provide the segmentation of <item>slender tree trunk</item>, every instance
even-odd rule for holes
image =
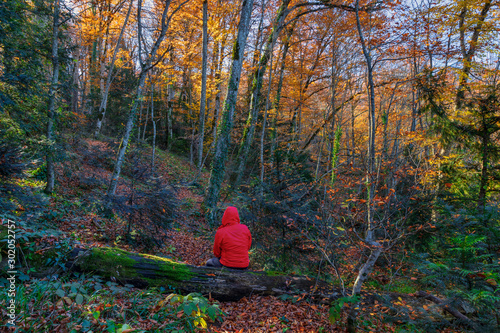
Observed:
[[[144,104],[144,99],[141,99],[139,107],[139,119],[137,129],[138,136],[137,137],[137,141],[140,141],[141,139],[141,129],[142,119]],[[147,104],[146,107],[146,113],[150,112],[149,111],[149,104]]]
[[[330,183],[332,187],[336,179],[336,175],[335,171],[337,164],[339,151],[340,147],[341,131],[340,124],[337,125],[338,132],[336,132],[335,124],[336,126],[335,117],[337,112],[336,105],[337,84],[338,80],[337,75],[337,53],[335,41],[335,37],[332,42],[332,51],[331,74],[331,110],[332,114],[331,121],[330,141],[331,147],[329,159],[329,163],[331,166],[331,179]]]
[[[121,168],[124,161],[125,153],[128,146],[130,135],[133,129],[135,116],[137,109],[138,104],[141,102],[143,90],[147,74],[147,72],[141,72],[137,89],[136,93],[136,97],[134,101],[126,123],[125,132],[120,146],[118,155],[108,190],[108,196],[114,196],[116,191],[119,176],[121,172]]]
[[[363,53],[367,65],[369,96],[369,122],[368,163],[366,177],[367,201],[367,228],[364,242],[372,249],[369,257],[358,273],[358,275],[354,283],[352,291],[353,296],[359,295],[363,284],[366,280],[371,272],[378,258],[382,252],[382,247],[374,238],[374,232],[373,209],[372,202],[374,190],[373,178],[375,159],[375,96],[373,78],[373,74],[372,59],[365,42],[361,26],[359,14],[359,0],[356,0],[355,8],[357,28]],[[355,322],[357,315],[356,311],[357,304],[355,304],[350,311],[348,319],[348,331],[351,332],[355,331]]]
[[[483,212],[486,205],[486,202],[489,179],[488,165],[489,157],[489,145],[490,137],[488,129],[488,125],[486,122],[485,116],[483,115],[482,123],[482,127],[481,150],[481,170],[480,187],[478,199],[478,206],[481,212]]]
[[[141,139],[141,133],[142,115],[143,106],[143,102],[141,99],[139,111],[139,116],[137,132],[137,141],[140,141]],[[146,112],[149,112],[149,108],[148,106]]]
[[[260,194],[263,198],[264,186],[264,173],[265,169],[264,152],[265,144],[264,146],[265,139],[265,135],[267,123],[267,116],[269,108],[269,102],[273,77],[273,53],[271,53],[270,57],[269,76],[268,91],[267,91],[264,115],[261,134],[260,141],[260,163],[261,167],[260,172]],[[272,45],[270,49],[274,49],[274,45]]]
[[[194,149],[195,143],[196,125],[194,119],[194,114],[190,116],[191,126],[191,134],[190,153],[190,163],[194,165]],[[189,113],[190,115],[192,111],[194,113],[191,107],[189,107]],[[191,101],[189,101],[189,105],[191,105]]]
[[[398,86],[398,83],[396,83],[394,88],[388,105],[386,110],[384,111],[383,112],[382,117],[382,121],[384,126],[383,131],[383,147],[382,149],[384,160],[388,160],[389,156],[388,149],[388,126],[390,113],[395,94]],[[412,93],[413,100],[412,103],[412,110],[415,110],[416,106],[415,105],[414,93]],[[414,124],[415,117],[412,117],[412,121],[411,126],[415,125]],[[416,114],[414,113],[416,112],[412,111],[412,115]]]
[[[173,127],[172,117],[174,101],[174,90],[172,81],[169,82],[167,89],[167,121],[167,128],[168,126],[167,135],[167,149],[169,150],[171,146],[173,138],[173,132],[172,125]]]
[[[259,58],[262,52],[263,42],[264,39],[263,34],[264,28],[263,30],[265,11],[265,6],[268,0],[261,0],[260,17],[259,24],[257,30],[257,35],[255,39],[255,43],[253,49],[252,63],[249,69],[249,72],[254,71],[256,67],[257,69]],[[247,91],[245,96],[246,104],[250,105],[250,101],[252,93],[252,88],[253,82],[252,84],[253,76],[248,74],[247,81]]]
[[[316,166],[315,175],[315,182],[317,182],[318,178],[319,169],[321,162],[322,156],[322,152],[324,140],[324,136],[322,136],[320,142],[318,152],[317,162]]]
[[[145,141],[146,132],[147,128],[147,124],[149,120],[149,113],[151,104],[147,102],[147,97],[143,98],[146,100],[147,106],[146,112],[145,115],[145,119],[143,128],[142,133],[142,141]],[[140,132],[140,128],[141,124],[140,122],[138,125],[139,132]]]
[[[353,104],[351,102],[351,142],[352,150],[351,163],[354,167],[355,163],[355,159],[356,157],[355,155],[356,151],[355,147],[355,115],[354,111],[355,109]]]
[[[96,38],[93,42],[92,51],[90,59],[89,68],[88,79],[89,89],[89,93],[87,97],[88,111],[88,115],[92,115],[94,111],[95,90],[94,83],[95,77],[97,76],[95,68],[97,60],[97,50],[98,38]]]
[[[280,73],[277,90],[275,98],[273,102],[274,115],[272,121],[271,127],[272,127],[271,131],[272,139],[270,154],[271,158],[270,164],[273,169],[275,157],[274,154],[276,149],[277,143],[277,131],[276,127],[280,114],[280,102],[285,70],[286,66],[286,59],[288,52],[290,44],[290,40],[293,33],[294,28],[297,21],[294,21],[292,25],[288,30],[284,41],[282,57],[281,62]]]
[[[72,77],[71,90],[72,88],[71,97],[71,109],[73,113],[78,113],[79,111],[78,103],[79,99],[79,79],[78,70],[80,59],[80,50],[78,47],[76,51],[76,56],[75,63],[73,63],[72,72]]]
[[[107,106],[107,102],[112,76],[117,54],[120,48],[120,44],[129,19],[132,7],[133,1],[134,0],[130,0],[130,2],[128,10],[116,44],[110,64],[109,70],[101,102],[99,107],[97,123],[96,124],[95,137],[100,133]]]
[[[367,240],[373,241],[373,213],[371,201],[373,196],[374,189],[371,183],[374,170],[375,160],[375,132],[376,128],[375,107],[375,95],[373,77],[372,59],[367,47],[364,39],[359,16],[359,0],[356,0],[356,15],[357,27],[363,52],[367,66],[369,95],[369,129],[367,175],[366,180],[369,200],[367,200],[368,216],[368,221]]]
[[[172,144],[173,137],[172,122],[172,113],[174,106],[174,102],[175,94],[172,73],[170,72],[168,76],[167,93],[167,127],[165,133],[165,146],[169,151]],[[171,48],[170,52],[170,56],[169,63],[173,67],[173,51]]]
[[[142,27],[141,20],[142,0],[138,0],[138,10],[137,14],[138,28],[138,39],[139,45],[138,49],[139,55],[139,61],[141,65],[141,71],[139,76],[139,80],[136,92],[136,97],[133,103],[130,111],[125,129],[125,131],[119,151],[107,193],[110,197],[115,195],[119,177],[125,154],[133,127],[138,104],[142,99],[143,90],[147,75],[152,66],[153,61],[155,58],[158,50],[165,37],[172,16],[185,3],[181,3],[173,12],[170,17],[167,17],[168,10],[170,5],[170,0],[166,1],[164,10],[162,14],[161,25],[161,30],[159,35],[152,47],[145,62],[142,61]]]
[[[273,51],[274,44],[283,26],[284,21],[289,12],[287,9],[290,0],[282,0],[275,19],[271,33],[266,42],[264,50],[257,67],[253,75],[252,84],[252,92],[250,104],[250,109],[245,129],[244,130],[238,154],[239,158],[237,171],[237,176],[233,186],[237,188],[241,180],[253,138],[259,110],[260,91],[261,91],[263,79],[270,56]]]
[[[151,118],[153,126],[153,131],[152,150],[152,163],[151,161],[152,169],[152,173],[154,176],[155,172],[155,158],[156,138],[156,122],[154,118],[154,86],[152,83],[151,90]]]
[[[203,0],[203,30],[202,63],[202,78],[201,97],[200,104],[199,127],[199,136],[198,159],[198,168],[201,173],[202,169],[203,159],[204,132],[205,126],[205,110],[206,96],[207,74],[207,66],[208,44],[208,30],[207,26],[208,16],[208,5],[207,0]]]
[[[465,19],[468,9],[468,3],[464,1],[462,10],[459,16],[460,22],[459,20],[460,41],[462,57],[462,72],[460,76],[459,86],[457,90],[456,99],[456,108],[458,112],[463,106],[465,98],[465,93],[467,88],[467,84],[472,67],[472,60],[475,54],[478,42],[479,36],[488,13],[491,7],[492,0],[485,1],[475,27],[474,27],[470,41],[466,41],[465,39],[467,28],[465,25]]]
[[[228,153],[230,142],[230,136],[233,123],[234,112],[237,98],[243,60],[244,60],[244,51],[250,26],[250,21],[253,4],[253,0],[243,0],[237,37],[233,47],[232,64],[224,106],[221,119],[221,123],[218,127],[218,133],[215,148],[214,158],[212,163],[211,174],[205,200],[205,205],[208,211],[207,218],[210,224],[215,225],[216,210],[218,199],[219,201],[220,191],[225,173],[225,165]]]
[[[212,150],[215,146],[217,135],[217,129],[220,116],[221,96],[221,74],[223,63],[224,58],[225,42],[224,38],[222,42],[218,48],[217,54],[218,60],[218,66],[215,74],[216,86],[216,91],[214,111],[214,119],[212,127],[213,143]]]
[[[56,97],[58,81],[59,71],[58,45],[59,31],[59,16],[60,4],[59,0],[55,0],[54,3],[52,45],[52,78],[49,90],[48,114],[47,133],[48,149],[46,157],[47,175],[47,183],[44,191],[48,194],[52,193],[54,189],[55,178],[54,161],[54,123],[55,119]]]

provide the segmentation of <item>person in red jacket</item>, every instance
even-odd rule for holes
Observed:
[[[215,257],[207,261],[206,266],[217,267],[224,267],[240,269],[246,269],[249,265],[249,260],[248,251],[250,250],[252,239],[251,234],[247,226],[240,223],[238,211],[236,207],[227,207],[224,213],[221,224],[216,232],[213,251]]]

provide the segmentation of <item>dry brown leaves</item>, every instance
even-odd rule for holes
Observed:
[[[249,298],[244,298],[237,302],[233,302],[221,303],[221,308],[227,315],[221,327],[215,331],[220,332],[283,332],[288,330],[290,332],[338,332],[338,328],[328,321],[328,307],[321,305],[310,304],[306,302],[302,302],[294,304],[289,302],[283,301],[275,297],[267,296],[253,296]]]
[[[187,264],[199,266],[204,265],[207,260],[211,258],[212,247],[212,243],[200,237],[196,237],[187,232],[173,230],[168,233],[170,239],[169,244],[161,249],[162,254],[168,255],[172,254]],[[175,248],[175,251],[171,248]]]

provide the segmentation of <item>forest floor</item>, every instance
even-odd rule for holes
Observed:
[[[212,302],[224,312],[215,319],[201,311],[190,315],[178,307],[170,307],[169,313],[160,310],[170,292],[161,288],[146,291],[101,280],[90,276],[71,277],[65,271],[58,252],[73,247],[93,247],[114,246],[134,252],[147,252],[170,257],[178,261],[193,265],[203,265],[211,256],[213,231],[206,223],[201,213],[202,195],[209,174],[205,171],[193,182],[197,172],[189,161],[169,153],[157,150],[156,175],[161,187],[168,188],[173,197],[163,205],[175,202],[178,208],[175,219],[164,229],[151,229],[147,222],[144,229],[136,228],[146,218],[128,210],[128,214],[107,216],[92,202],[104,194],[111,174],[117,142],[75,139],[69,143],[67,158],[57,168],[57,190],[45,203],[35,200],[43,184],[34,171],[31,178],[15,181],[23,194],[13,201],[15,205],[11,215],[26,220],[28,224],[18,224],[18,237],[20,243],[25,235],[24,251],[33,251],[33,256],[23,253],[26,258],[42,261],[41,266],[49,267],[48,271],[31,269],[21,275],[22,286],[16,298],[20,311],[17,321],[21,332],[41,332],[49,330],[55,332],[111,332],[170,331],[207,330],[212,332],[345,332],[348,304],[341,309],[311,302],[305,295],[296,297],[270,297],[254,296],[235,302]],[[359,332],[419,332],[418,319],[423,309],[439,309],[431,303],[419,304],[419,309],[407,298],[398,298],[407,321],[398,320],[393,308],[377,302],[359,303]],[[141,202],[139,191],[146,197],[148,189],[136,176],[142,172],[142,179],[148,178],[149,155],[146,146],[131,149],[128,159],[132,162],[125,168],[116,194],[125,202]],[[133,234],[135,229],[141,232],[128,241],[123,237],[130,225]],[[57,254],[51,262],[43,262],[51,252]],[[48,273],[57,275],[58,282],[47,278]],[[441,332],[453,332],[457,330],[442,328]],[[7,315],[5,307],[1,308],[3,318]]]

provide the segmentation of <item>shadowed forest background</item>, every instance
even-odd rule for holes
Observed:
[[[500,3],[496,0],[405,1],[269,0],[0,0],[0,231],[2,304],[7,304],[8,220],[16,222],[16,318],[17,332],[432,332],[500,332]],[[226,206],[237,206],[242,222],[251,230],[250,270],[266,272],[268,278],[302,276],[317,284],[308,292],[293,290],[276,294],[252,294],[230,301],[203,292],[183,293],[180,285],[192,266],[202,266],[212,255],[213,238]],[[127,282],[137,276],[128,266],[131,252],[173,266],[175,276],[143,289]],[[104,263],[75,270],[74,249],[86,249]],[[16,329],[5,322],[0,330],[9,332]],[[319,292],[316,287],[325,284],[330,289]],[[8,310],[2,306],[2,318],[7,318]],[[114,267],[106,273],[99,266]]]

